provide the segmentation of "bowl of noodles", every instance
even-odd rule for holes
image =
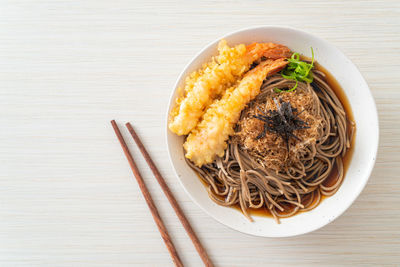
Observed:
[[[288,27],[262,26],[237,31],[226,35],[209,44],[192,59],[178,78],[171,97],[166,120],[166,138],[170,159],[181,184],[193,201],[212,217],[221,223],[241,232],[258,236],[273,237],[295,236],[316,230],[336,219],[353,203],[366,184],[374,166],[378,145],[379,131],[377,111],[368,85],[353,63],[338,49],[324,40],[305,32]]]

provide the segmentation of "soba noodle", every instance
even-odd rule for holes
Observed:
[[[188,160],[188,164],[194,169],[208,186],[207,188],[210,198],[218,204],[224,206],[239,206],[246,217],[252,221],[248,210],[265,208],[279,223],[279,218],[289,217],[301,211],[309,211],[318,205],[323,195],[328,196],[333,195],[339,188],[344,178],[344,170],[342,158],[350,146],[353,128],[347,118],[344,108],[332,89],[325,81],[325,73],[314,69],[314,80],[312,84],[300,82],[296,90],[304,90],[312,93],[316,111],[322,119],[322,125],[319,140],[314,144],[304,147],[299,162],[291,166],[287,166],[283,171],[276,171],[267,168],[238,144],[235,138],[230,138],[224,158],[217,158],[213,163],[204,165],[200,169]],[[276,88],[292,88],[295,82],[282,78],[279,74],[266,80],[262,86],[260,93],[255,100],[265,98],[267,93]],[[333,171],[337,171],[337,178],[332,185],[323,184]]]

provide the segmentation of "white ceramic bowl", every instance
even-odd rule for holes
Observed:
[[[185,77],[193,71],[199,68],[205,62],[209,61],[211,57],[217,54],[217,45],[220,39],[225,38],[230,46],[241,43],[248,44],[255,42],[272,42],[286,45],[293,51],[310,56],[310,47],[313,47],[316,60],[334,76],[343,88],[349,100],[357,127],[354,153],[343,183],[336,194],[326,199],[311,211],[302,213],[286,219],[281,219],[281,224],[277,224],[272,218],[253,216],[255,222],[249,222],[238,210],[219,206],[209,199],[205,188],[191,168],[185,163],[182,145],[184,139],[169,131],[166,124],[166,136],[168,150],[171,162],[178,178],[183,187],[194,202],[212,217],[221,223],[234,229],[252,235],[270,237],[282,237],[299,235],[313,231],[331,222],[343,213],[354,201],[361,192],[367,182],[374,165],[377,151],[379,134],[378,118],[375,104],[368,85],[354,64],[338,49],[324,40],[305,32],[287,27],[263,26],[244,29],[225,35],[208,45],[197,54],[183,70],[178,78],[171,96],[167,116],[174,103],[177,94],[176,89],[183,85]]]

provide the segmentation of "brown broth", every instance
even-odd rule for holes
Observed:
[[[348,122],[348,126],[350,126],[352,121],[354,123],[354,118],[349,101],[344,91],[336,79],[328,72],[326,68],[322,67],[318,62],[314,62],[314,69],[318,70],[322,72],[326,75],[325,80],[335,93],[344,107],[347,116]],[[343,161],[343,166],[344,176],[345,176],[353,154],[354,150],[355,139],[356,125],[354,124],[354,128],[353,137],[351,141],[351,145],[342,159]],[[250,216],[273,217],[269,210],[265,207],[257,209],[251,208],[247,209],[247,211]],[[336,163],[335,163],[332,170],[330,174],[323,183],[323,185],[328,186],[334,185],[338,178],[338,169]],[[292,204],[287,204],[281,203],[281,205],[285,210],[279,214],[289,214],[296,206]],[[238,210],[242,212],[239,204],[230,207]],[[328,196],[321,195],[320,204]],[[306,57],[301,56],[301,60],[312,61]],[[204,186],[208,187],[205,181],[199,177]],[[302,203],[307,203],[310,199],[302,199]],[[311,206],[318,200],[315,197],[312,201]],[[294,215],[308,211],[306,211],[300,211]],[[348,127],[349,131],[352,127]]]
[[[351,141],[350,147],[343,158],[344,174],[345,174],[351,161],[352,156],[354,151],[356,128],[354,117],[349,101],[344,91],[337,80],[333,76],[327,69],[322,66],[317,62],[315,62],[315,69],[321,71],[326,75],[325,80],[330,87],[332,88],[336,95],[339,99],[343,106],[348,120],[348,126],[352,123],[354,124],[354,128],[353,137]],[[351,128],[352,127],[347,127],[350,132]]]

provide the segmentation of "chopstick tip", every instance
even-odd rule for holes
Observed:
[[[130,122],[127,122],[125,125],[129,131],[134,133],[135,135],[135,131],[133,127]]]

